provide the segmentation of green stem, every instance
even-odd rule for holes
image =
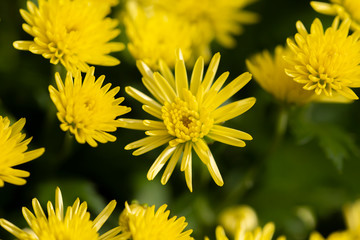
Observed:
[[[288,120],[289,116],[288,107],[284,105],[281,105],[279,109],[276,125],[274,136],[274,140],[273,141],[272,146],[269,152],[270,154],[275,151],[278,146],[281,142],[286,132],[288,125]]]
[[[62,151],[60,155],[59,156],[59,162],[62,162],[67,159],[71,155],[73,148],[73,136],[67,131],[64,137],[64,139],[62,147]]]

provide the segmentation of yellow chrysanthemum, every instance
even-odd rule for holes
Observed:
[[[116,87],[109,91],[111,84],[109,83],[102,87],[105,78],[104,74],[96,80],[94,74],[95,67],[91,67],[82,82],[81,71],[78,70],[74,78],[70,72],[68,72],[64,84],[59,73],[56,73],[55,78],[58,90],[49,85],[50,96],[58,111],[57,116],[61,123],[60,128],[64,131],[69,131],[74,134],[76,139],[79,143],[83,143],[87,142],[90,146],[94,147],[98,146],[96,141],[103,143],[116,141],[116,137],[107,132],[113,132],[123,124],[115,118],[130,111],[129,107],[119,105],[124,99],[123,97],[115,98],[115,96],[119,91],[121,87]]]
[[[183,51],[185,62],[189,59],[191,52],[190,26],[173,15],[164,11],[158,10],[149,11],[145,12],[143,9],[132,2],[129,2],[127,6],[128,11],[124,21],[127,35],[129,39],[128,49],[135,59],[144,61],[149,66],[154,69],[159,69],[159,60],[162,59],[169,67],[174,67],[176,60],[174,53],[177,49],[181,48]]]
[[[6,117],[0,116],[0,187],[3,187],[5,182],[17,185],[22,185],[26,183],[26,179],[22,179],[29,176],[29,172],[23,170],[15,169],[14,167],[21,164],[28,162],[40,156],[44,153],[44,148],[40,148],[32,151],[27,151],[28,147],[26,146],[31,142],[32,138],[31,137],[25,140],[24,141],[26,134],[20,133],[25,124],[26,120],[23,118],[17,121],[17,122],[10,126],[10,120]]]
[[[346,204],[343,209],[343,211],[345,218],[347,228],[346,230],[334,232],[329,235],[326,239],[329,240],[353,240],[360,239],[360,200],[358,200],[351,204]],[[310,235],[310,236],[309,240],[325,240],[325,239],[320,233],[316,232],[315,232]]]
[[[352,22],[351,23],[351,28],[354,30],[360,30],[360,1],[356,0],[330,0],[330,3],[321,2],[315,1],[310,2],[311,5],[317,12],[328,15],[338,16],[342,19],[350,18]]]
[[[234,240],[271,240],[273,236],[275,229],[275,225],[271,222],[265,225],[262,230],[259,226],[254,231],[248,231],[244,229],[244,228],[240,226],[237,230],[235,235]],[[225,232],[222,226],[218,226],[216,229],[216,240],[229,240],[225,233]],[[282,237],[277,238],[277,240],[286,240],[286,238],[282,236]],[[209,240],[209,238],[205,236],[205,240]]]
[[[354,240],[359,238],[355,238],[349,233],[351,232],[345,231],[337,231],[339,232],[334,232],[329,235],[326,239],[327,240]],[[325,239],[321,234],[317,232],[312,232],[309,238],[309,240],[325,240]]]
[[[354,202],[355,203],[345,205],[343,209],[344,214],[346,222],[347,228],[354,238],[359,239],[360,237],[360,199]]]
[[[200,56],[194,66],[189,86],[187,73],[181,51],[176,58],[175,77],[166,65],[160,62],[160,72],[153,73],[144,62],[138,60],[137,65],[143,76],[143,83],[156,100],[154,100],[143,93],[131,87],[125,87],[127,93],[143,104],[143,110],[160,120],[149,120],[119,119],[126,125],[122,127],[139,130],[146,130],[147,137],[129,144],[124,148],[128,150],[138,148],[132,155],[140,155],[166,144],[167,146],[155,161],[148,172],[147,179],[153,180],[169,159],[169,161],[161,180],[162,184],[166,184],[170,177],[180,157],[181,157],[181,171],[185,171],[185,176],[188,187],[192,192],[192,150],[194,150],[201,160],[207,167],[217,185],[222,186],[223,180],[212,154],[204,138],[205,136],[214,140],[238,147],[244,147],[246,143],[242,140],[252,140],[251,136],[245,132],[221,126],[222,123],[244,113],[254,105],[256,99],[251,97],[222,106],[227,100],[241,89],[251,78],[251,74],[245,73],[239,76],[226,86],[222,88],[230,72],[225,72],[214,82],[215,76],[220,59],[220,53],[215,54],[209,66],[204,78],[203,77],[204,59]]]
[[[290,39],[287,40],[288,46],[295,54],[284,59],[291,65],[286,70],[287,74],[300,84],[304,85],[303,88],[309,91],[313,91],[318,95],[324,95],[329,97],[333,96],[333,92],[338,93],[351,100],[358,99],[357,95],[349,87],[360,87],[360,31],[356,32],[349,36],[350,19],[343,21],[340,25],[339,18],[335,18],[331,27],[327,28],[325,33],[320,19],[315,19],[311,26],[310,34],[299,20],[296,25],[298,32],[295,36],[295,42]]]
[[[256,213],[250,206],[244,205],[240,205],[238,206],[230,207],[226,209],[220,214],[219,218],[219,222],[221,225],[225,230],[233,235],[235,235],[240,225],[244,231],[251,231],[257,227],[258,225],[258,221]]]
[[[34,213],[25,207],[23,207],[22,211],[25,219],[31,229],[30,231],[21,229],[5,219],[0,219],[0,225],[18,239],[21,240],[52,240],[56,239],[77,240],[112,240],[119,239],[118,233],[120,232],[120,227],[116,227],[101,235],[99,234],[99,230],[109,217],[113,211],[116,205],[116,200],[112,200],[94,220],[90,220],[90,214],[87,210],[87,203],[85,202],[80,203],[79,199],[76,200],[72,206],[67,207],[66,211],[64,216],[64,210],[63,201],[60,189],[57,187],[55,197],[55,209],[50,200],[47,205],[47,217],[45,214],[38,200],[35,197],[32,202]]]
[[[269,51],[266,50],[261,53],[255,55],[246,61],[246,65],[249,70],[254,76],[254,78],[259,84],[262,88],[271,94],[278,100],[285,103],[289,103],[302,104],[308,102],[315,93],[304,90],[301,85],[293,81],[294,80],[285,73],[285,68],[291,68],[290,64],[286,62],[283,58],[283,56],[292,56],[292,52],[288,48],[284,48],[280,45],[275,48],[274,56],[271,55]]]
[[[93,8],[94,7],[98,9],[98,11],[103,11],[104,15],[106,15],[110,14],[112,6],[113,7],[114,7],[119,4],[119,0],[77,0],[80,1],[86,1],[90,6],[91,4]]]
[[[168,0],[159,1],[160,6],[164,7],[167,11],[176,13],[183,21],[191,24],[193,28],[193,34],[192,38],[194,42],[195,47],[199,49],[201,55],[208,53],[209,45],[212,40],[215,40],[225,47],[235,47],[236,42],[232,36],[241,34],[243,30],[242,24],[254,23],[258,21],[258,16],[251,12],[243,10],[244,7],[254,2],[254,0],[201,0],[197,1],[189,0],[180,1]]]
[[[108,42],[120,34],[120,30],[115,27],[119,24],[116,20],[105,17],[106,13],[103,7],[98,8],[84,0],[38,0],[39,6],[38,7],[31,1],[27,1],[28,12],[22,9],[19,11],[26,22],[23,26],[24,31],[34,37],[34,41],[15,41],[13,45],[20,50],[28,50],[35,54],[41,54],[44,58],[49,59],[52,64],[56,64],[60,63],[65,66],[68,71],[75,72],[75,69],[79,69],[84,72],[89,69],[89,64],[109,66],[113,66],[121,63],[117,59],[107,54],[122,50],[124,47],[123,43],[115,42]]]
[[[183,231],[187,225],[185,217],[178,218],[175,216],[169,219],[170,212],[168,209],[166,212],[167,204],[162,205],[155,213],[155,205],[148,207],[142,207],[141,205],[131,206],[134,204],[129,205],[125,202],[125,208],[122,214],[123,218],[120,218],[120,226],[124,239],[141,240],[194,240],[191,236],[192,230]]]

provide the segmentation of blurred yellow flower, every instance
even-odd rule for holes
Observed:
[[[192,150],[194,150],[201,160],[207,167],[216,184],[222,186],[223,180],[212,154],[204,138],[205,136],[216,141],[239,147],[245,147],[245,140],[252,140],[251,136],[244,132],[230,128],[221,126],[223,122],[241,115],[253,106],[256,98],[251,97],[228,104],[222,105],[251,80],[251,74],[245,73],[239,76],[226,86],[222,88],[230,72],[225,72],[214,82],[216,73],[220,59],[220,53],[215,54],[204,77],[204,59],[200,56],[194,66],[189,86],[187,73],[183,57],[179,50],[175,67],[175,77],[165,63],[160,64],[160,72],[153,73],[143,61],[138,61],[137,65],[143,76],[143,83],[156,100],[154,100],[143,93],[131,87],[125,87],[127,93],[143,104],[143,110],[161,121],[148,120],[120,119],[125,125],[122,127],[139,130],[146,130],[145,134],[149,136],[124,146],[126,150],[138,148],[132,155],[140,155],[166,144],[166,147],[155,161],[148,172],[147,178],[152,181],[169,159],[169,161],[161,180],[162,185],[167,183],[180,157],[181,159],[181,171],[185,171],[185,177],[188,188],[192,191]]]
[[[89,64],[109,66],[113,66],[121,63],[117,59],[109,55],[109,53],[122,50],[124,47],[124,43],[114,42],[108,42],[120,34],[120,30],[115,27],[119,24],[116,20],[106,17],[106,13],[102,7],[98,8],[93,4],[89,4],[89,0],[38,0],[39,5],[38,7],[31,1],[27,1],[27,5],[28,11],[21,9],[20,12],[23,18],[26,22],[23,26],[23,30],[35,38],[31,41],[15,41],[13,44],[16,49],[23,50],[28,50],[35,54],[39,54],[50,61],[53,64],[61,63],[69,71],[75,72],[78,69],[84,72],[89,69]]]
[[[111,10],[111,8],[116,6],[119,4],[119,0],[78,0],[81,1],[86,1],[90,6],[91,4],[93,8],[94,7],[98,9],[98,11],[104,11],[102,12],[106,15],[110,14]]]
[[[32,202],[34,213],[25,207],[22,210],[25,219],[31,229],[32,230],[22,230],[10,222],[4,219],[0,219],[0,225],[18,239],[21,240],[33,240],[37,239],[44,240],[62,239],[75,240],[112,240],[119,239],[118,234],[120,230],[119,226],[110,230],[100,236],[99,230],[109,217],[113,211],[116,205],[116,200],[112,200],[94,220],[90,220],[90,214],[87,210],[87,203],[85,202],[80,203],[79,199],[76,200],[72,206],[67,207],[64,217],[64,211],[63,200],[60,189],[57,187],[55,197],[55,206],[49,201],[47,205],[47,217],[45,214],[38,200],[35,197]]]
[[[113,132],[123,124],[115,118],[130,111],[129,107],[119,105],[124,99],[123,97],[115,98],[115,96],[119,91],[121,87],[116,87],[109,91],[111,84],[109,83],[102,87],[105,78],[104,74],[96,80],[94,74],[95,68],[91,67],[87,73],[83,81],[82,80],[81,72],[77,71],[73,80],[72,73],[68,72],[64,84],[58,72],[55,76],[57,90],[53,86],[49,86],[50,96],[58,111],[57,116],[61,123],[60,128],[64,131],[69,131],[74,134],[76,139],[79,143],[83,143],[87,142],[90,146],[94,147],[98,146],[96,141],[103,143],[116,141],[116,137],[107,132]]]
[[[353,238],[349,232],[347,231],[337,231],[339,232],[334,232],[329,235],[326,239],[329,240],[354,240],[359,238]],[[317,232],[314,232],[310,234],[309,240],[325,240],[325,239],[321,234]]]
[[[359,239],[360,237],[360,199],[358,199],[358,200],[351,204],[349,204],[345,205],[343,210],[346,222],[347,227],[349,232],[351,233],[354,238],[352,239]]]
[[[350,19],[347,19],[340,24],[339,18],[335,18],[331,27],[327,28],[325,33],[320,19],[315,19],[311,26],[310,34],[299,20],[296,25],[298,32],[295,36],[295,43],[291,38],[287,39],[288,46],[293,51],[294,55],[284,58],[291,65],[286,69],[286,73],[298,83],[303,85],[304,90],[313,91],[318,95],[324,95],[328,97],[333,96],[334,92],[338,93],[351,100],[358,99],[357,95],[349,88],[354,87],[360,87],[360,31],[356,32],[349,36]]]
[[[301,85],[297,83],[290,77],[285,73],[285,68],[290,68],[290,64],[286,62],[283,58],[283,56],[293,55],[289,48],[285,48],[279,45],[275,49],[274,55],[272,56],[269,51],[266,50],[261,53],[259,53],[250,58],[246,60],[246,64],[248,69],[254,76],[254,78],[259,84],[262,88],[271,94],[278,100],[282,102],[287,103],[303,104],[309,102],[314,93],[309,91],[304,90]]]
[[[360,30],[360,1],[358,0],[330,0],[330,3],[323,2],[313,1],[310,2],[311,5],[317,12],[328,15],[338,16],[342,19],[350,18],[351,20],[351,28],[354,30]]]
[[[170,214],[169,210],[166,211],[167,206],[166,204],[162,205],[155,213],[155,205],[148,207],[141,207],[141,205],[132,206],[133,204],[129,206],[127,202],[125,204],[125,208],[122,215],[127,217],[120,222],[127,225],[127,227],[119,226],[122,228],[124,239],[141,240],[194,240],[191,236],[192,230],[183,231],[188,224],[187,223],[185,217],[178,218],[175,216],[169,219],[168,218]],[[127,223],[123,221],[126,219]]]
[[[235,235],[237,230],[241,226],[244,231],[251,231],[257,227],[258,225],[258,221],[256,213],[250,206],[244,205],[240,205],[238,206],[230,207],[221,212],[219,219],[220,224],[225,230],[233,235]]]
[[[17,185],[23,185],[27,182],[23,178],[27,177],[31,174],[26,171],[13,168],[16,166],[25,163],[41,156],[44,152],[44,148],[40,148],[32,151],[27,151],[28,147],[26,146],[31,142],[32,138],[31,137],[25,140],[25,134],[21,133],[21,131],[24,126],[26,121],[25,118],[22,118],[12,125],[10,127],[10,120],[6,117],[0,116],[0,187],[3,187],[5,182]]]
[[[358,200],[351,204],[347,204],[343,207],[343,211],[345,218],[347,228],[346,230],[334,232],[329,235],[326,239],[329,240],[355,240],[360,238],[360,199],[358,199]],[[309,240],[323,240],[325,239],[321,234],[317,232],[313,232],[310,236]]]
[[[190,26],[173,15],[161,10],[145,11],[133,2],[129,2],[127,6],[128,11],[124,20],[127,35],[129,39],[128,48],[130,52],[136,60],[142,60],[150,67],[154,69],[159,69],[159,60],[161,59],[169,66],[173,68],[176,62],[175,53],[177,49],[181,48],[183,52],[185,61],[187,61],[191,54],[191,37]]]
[[[192,54],[195,60],[198,56],[202,56],[207,63],[211,57],[210,45],[214,39],[223,46],[229,48],[236,46],[236,41],[232,35],[240,35],[243,31],[242,24],[251,24],[256,22],[260,19],[257,14],[242,9],[256,1],[257,0],[197,0],[199,1],[187,0],[180,1],[174,0],[134,0],[148,10],[157,9],[161,9],[167,13],[174,15],[184,24],[190,25],[190,33],[188,37],[191,39],[192,47]]]
[[[246,230],[242,227],[240,225],[237,230],[235,235],[234,240],[238,240],[242,239],[247,240],[271,240],[273,236],[275,229],[275,225],[271,222],[266,224],[263,228],[257,227],[255,230],[251,231]],[[216,229],[216,240],[229,240],[225,233],[223,227],[219,226]],[[280,237],[276,239],[279,240],[285,240],[285,237]],[[205,240],[209,240],[209,238],[205,236]]]
[[[254,0],[202,0],[198,1],[186,0],[182,1],[164,0],[159,3],[169,11],[173,11],[186,21],[194,26],[194,39],[198,38],[203,39],[198,42],[206,42],[214,39],[222,45],[226,47],[234,47],[236,43],[232,35],[237,35],[243,33],[243,28],[240,24],[246,24],[258,22],[258,15],[249,11],[243,10],[246,6],[256,1]]]

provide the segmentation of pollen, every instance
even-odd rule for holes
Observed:
[[[199,110],[198,105],[194,96],[192,96],[193,98],[190,104],[177,97],[173,103],[166,102],[162,109],[162,117],[169,134],[177,138],[169,142],[170,146],[175,146],[180,143],[183,143],[187,141],[191,141],[196,142],[199,138],[203,138],[206,134],[207,135],[212,126],[214,121],[210,116],[209,112],[204,109]]]

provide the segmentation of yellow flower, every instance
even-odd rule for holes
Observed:
[[[143,83],[156,100],[131,87],[125,87],[127,93],[143,104],[143,110],[160,120],[149,120],[119,119],[126,125],[122,127],[139,130],[145,130],[146,137],[125,146],[126,150],[138,148],[132,155],[141,155],[166,143],[166,147],[155,161],[148,172],[147,179],[153,180],[169,159],[169,161],[161,180],[162,185],[167,183],[174,169],[179,158],[181,158],[181,171],[185,171],[185,176],[188,187],[192,192],[192,150],[194,150],[201,160],[207,167],[216,184],[222,186],[223,180],[212,154],[204,138],[205,136],[216,141],[239,147],[245,147],[245,140],[252,140],[251,136],[244,132],[230,128],[221,126],[222,123],[244,113],[254,105],[256,99],[251,97],[222,106],[227,100],[241,89],[251,78],[251,74],[245,73],[239,76],[226,86],[222,88],[230,72],[225,72],[214,82],[215,76],[220,59],[220,53],[214,54],[204,78],[203,75],[204,59],[200,56],[195,64],[189,85],[184,60],[180,51],[177,56],[177,61],[175,67],[175,77],[164,62],[160,62],[160,72],[153,73],[144,62],[138,60],[137,65],[143,76]]]
[[[339,232],[334,232],[329,235],[326,239],[329,240],[354,240],[359,238],[355,238],[347,231],[337,231]],[[325,240],[325,239],[321,234],[317,232],[312,232],[309,238],[309,240]]]
[[[234,47],[236,45],[236,41],[233,37],[233,35],[240,35],[243,31],[242,24],[251,24],[257,22],[259,18],[257,14],[242,9],[257,0],[200,0],[196,1],[190,0],[184,0],[180,1],[172,0],[134,0],[144,7],[146,9],[161,9],[167,13],[174,15],[184,24],[190,25],[190,35],[188,36],[191,40],[192,44],[192,54],[195,60],[199,56],[204,57],[205,63],[209,61],[211,57],[210,43],[214,40],[228,48]]]
[[[35,54],[41,54],[44,58],[49,59],[52,64],[56,64],[60,63],[65,66],[68,71],[75,72],[76,68],[84,72],[89,69],[89,64],[109,66],[113,66],[121,63],[117,59],[107,54],[122,50],[124,47],[123,43],[115,42],[108,42],[120,34],[120,30],[116,28],[118,24],[116,20],[105,17],[106,13],[102,7],[98,8],[84,0],[39,0],[39,4],[38,8],[32,1],[27,1],[28,12],[22,9],[19,11],[26,22],[23,26],[24,31],[34,37],[34,41],[15,41],[13,45],[16,49],[23,50],[28,50]]]
[[[330,0],[330,3],[321,2],[315,1],[310,2],[311,5],[317,12],[328,15],[338,16],[342,19],[350,18],[352,22],[351,23],[351,28],[354,30],[360,30],[360,1],[356,0]]]
[[[143,9],[132,2],[127,5],[128,12],[124,20],[127,35],[129,39],[128,49],[135,59],[144,61],[149,66],[154,69],[158,69],[159,60],[162,59],[169,67],[174,67],[176,61],[175,54],[176,50],[180,48],[183,50],[185,61],[189,59],[191,52],[190,26],[173,15],[160,10],[145,12]]]
[[[251,231],[257,227],[258,225],[258,221],[256,213],[252,208],[246,205],[240,205],[238,206],[230,207],[226,209],[220,214],[219,219],[220,224],[224,227],[225,230],[233,235],[235,235],[240,225],[244,231]]]
[[[315,19],[311,26],[310,34],[299,20],[296,25],[298,32],[295,36],[295,42],[289,38],[287,41],[288,45],[295,55],[284,58],[291,66],[286,69],[286,73],[297,82],[303,85],[304,90],[313,91],[318,95],[324,95],[329,97],[333,96],[334,92],[339,94],[351,100],[358,99],[357,95],[349,87],[360,87],[360,42],[359,40],[360,32],[356,32],[349,36],[348,34],[350,25],[350,20],[343,21],[339,27],[339,18],[335,18],[331,27],[327,28],[324,33],[322,24],[319,19]]]
[[[186,229],[187,223],[185,217],[178,218],[175,216],[169,219],[168,218],[170,214],[169,210],[166,211],[167,206],[166,204],[162,205],[155,213],[155,205],[148,207],[141,207],[141,205],[132,206],[133,204],[129,206],[127,202],[125,204],[125,208],[122,214],[125,218],[126,222],[125,223],[123,218],[120,224],[126,223],[126,227],[119,225],[122,229],[122,234],[125,239],[140,240],[194,240],[191,236],[192,230],[188,230],[184,232],[185,227]]]
[[[347,204],[343,207],[343,211],[345,218],[347,229],[343,231],[339,231],[331,233],[326,239],[329,240],[352,240],[359,239],[360,237],[360,200],[358,200],[351,204]],[[313,232],[310,236],[309,240],[325,240],[325,239],[321,234],[317,232]]]
[[[253,0],[202,0],[198,1],[188,0],[179,1],[169,0],[163,0],[158,3],[167,10],[166,11],[173,12],[179,16],[184,22],[188,22],[192,27],[192,38],[195,49],[197,50],[199,55],[204,56],[206,61],[210,58],[210,43],[215,40],[225,47],[234,47],[236,42],[232,35],[238,35],[243,32],[243,28],[241,24],[246,24],[258,22],[258,15],[242,9],[255,1]]]
[[[289,68],[292,66],[284,60],[282,56],[292,56],[290,49],[281,47],[280,45],[275,48],[274,56],[271,55],[269,51],[266,50],[261,53],[255,55],[246,61],[246,65],[249,70],[254,76],[254,78],[259,84],[262,88],[271,94],[278,100],[282,102],[289,103],[302,104],[308,102],[315,93],[304,90],[301,85],[297,83],[290,77],[285,73],[285,68]]]
[[[259,226],[254,231],[248,231],[244,229],[244,228],[240,226],[237,230],[235,235],[234,240],[242,240],[240,239],[247,240],[271,240],[273,236],[275,229],[275,225],[271,222],[265,225],[262,230]],[[218,226],[216,229],[216,240],[228,240],[228,239],[223,228],[224,227]],[[285,240],[286,238],[282,236],[282,237],[277,238],[277,240]],[[205,236],[205,240],[209,240],[209,238]]]
[[[87,142],[90,146],[94,147],[98,146],[96,141],[103,143],[116,141],[116,137],[108,133],[116,131],[117,127],[122,125],[116,118],[120,115],[127,113],[131,110],[129,107],[119,105],[124,99],[123,97],[119,98],[115,98],[121,87],[116,87],[109,91],[111,84],[109,83],[102,87],[105,78],[104,74],[96,80],[94,74],[95,67],[91,67],[82,82],[81,72],[77,71],[74,80],[71,73],[68,71],[64,85],[59,73],[56,73],[55,78],[58,90],[49,85],[50,96],[58,111],[57,116],[61,123],[60,128],[64,131],[69,131],[74,134],[76,139],[79,143],[83,143]]]
[[[355,203],[345,205],[343,210],[345,217],[347,227],[349,231],[352,235],[358,239],[360,238],[360,199],[354,202]]]
[[[14,167],[21,164],[28,162],[40,156],[44,153],[44,148],[40,148],[32,151],[27,151],[27,146],[32,139],[31,137],[25,140],[24,141],[26,134],[20,133],[25,124],[26,120],[23,118],[17,121],[17,122],[10,126],[10,120],[6,117],[0,116],[0,187],[3,187],[5,182],[17,185],[23,185],[27,182],[24,178],[30,176],[29,172],[23,170],[15,169]]]
[[[111,7],[114,7],[119,4],[119,0],[77,0],[80,1],[84,1],[86,2],[93,7],[97,8],[99,12],[100,11],[104,11],[102,12],[106,15],[110,14],[111,10]]]
[[[72,206],[67,207],[65,214],[64,213],[63,199],[59,188],[57,187],[55,197],[55,209],[50,200],[47,205],[47,217],[45,214],[38,200],[35,197],[32,202],[34,213],[25,207],[23,207],[22,211],[25,219],[31,229],[30,231],[22,230],[10,222],[4,219],[0,219],[0,225],[9,232],[15,236],[18,240],[33,240],[37,239],[44,240],[62,239],[73,240],[112,240],[119,239],[117,235],[120,231],[120,227],[114,228],[105,233],[100,236],[99,231],[102,226],[110,216],[116,205],[116,200],[112,200],[94,220],[90,220],[90,214],[87,210],[87,203],[85,202],[80,203],[79,199],[76,200]]]

